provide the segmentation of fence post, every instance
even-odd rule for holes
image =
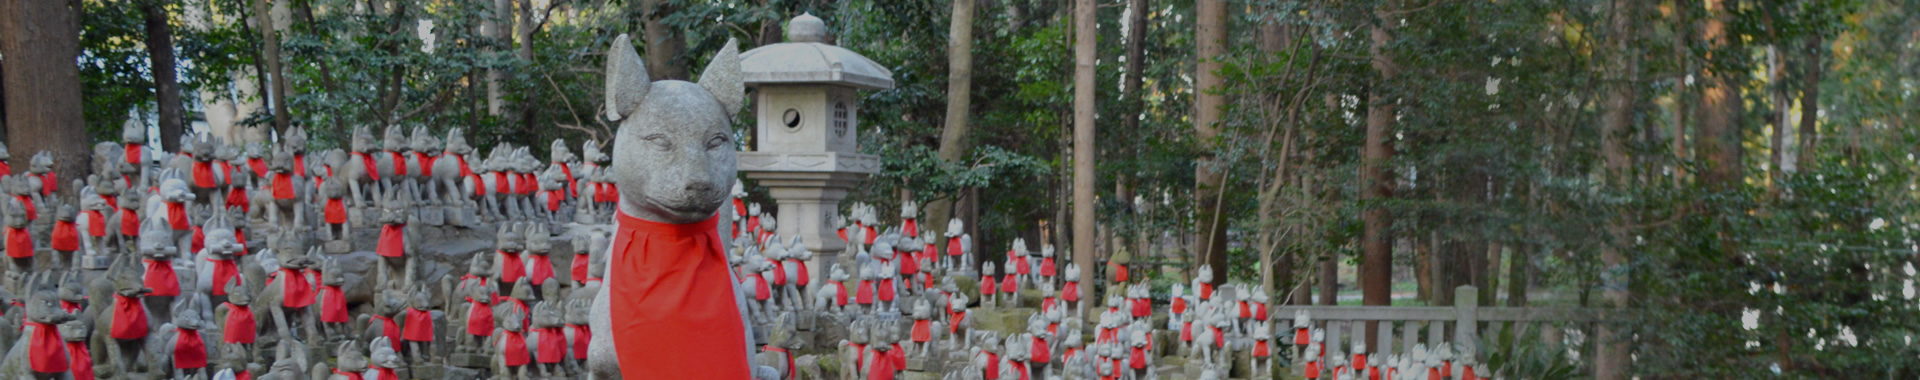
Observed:
[[[1468,352],[1478,354],[1477,317],[1479,299],[1476,287],[1469,285],[1455,288],[1454,306],[1456,313],[1456,322],[1453,342]]]

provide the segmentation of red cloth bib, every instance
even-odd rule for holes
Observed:
[[[1046,257],[1042,259],[1040,273],[1043,276],[1054,276],[1056,272],[1056,268],[1055,259],[1051,257]]]
[[[8,257],[19,259],[33,258],[34,252],[32,236],[26,228],[5,227],[6,241],[6,253]]]
[[[131,209],[121,208],[121,234],[124,236],[138,236],[140,223],[139,214]]]
[[[206,367],[208,355],[205,343],[197,330],[183,329],[177,329],[173,357],[174,361],[173,366],[180,369],[196,369]]]
[[[194,187],[201,188],[211,188],[216,187],[217,183],[211,163],[207,161],[199,161],[195,160],[191,168],[191,174]]]
[[[90,350],[87,342],[64,342],[70,357],[70,374],[73,380],[93,380],[96,378],[93,370],[93,363],[91,359]]]
[[[287,200],[294,199],[296,195],[294,189],[293,182],[291,174],[285,173],[275,173],[272,177],[272,187],[271,191],[274,199]]]
[[[1296,330],[1294,344],[1299,345],[1303,345],[1310,344],[1310,337],[1308,329],[1304,327],[1294,329]]]
[[[519,252],[515,252],[497,251],[500,257],[497,263],[500,269],[500,278],[503,288],[515,283],[521,278],[526,276],[526,271],[524,262],[520,258]]]
[[[149,334],[149,329],[146,311],[138,298],[131,297],[115,294],[114,299],[112,324],[110,328],[110,337],[121,340],[144,339]]]
[[[1001,293],[1014,294],[1018,292],[1018,282],[1015,274],[1009,273],[1000,281]]]
[[[213,270],[212,275],[211,294],[217,296],[223,296],[228,294],[226,289],[227,285],[230,281],[236,283],[240,282],[239,269],[233,260],[221,260],[209,258],[204,261],[212,263]]]
[[[178,296],[180,293],[178,277],[169,261],[152,260],[142,260],[147,264],[144,279],[144,285],[152,291],[147,296]]]
[[[1264,358],[1270,356],[1270,351],[1268,341],[1264,340],[1256,340],[1254,346],[1252,353],[1254,357]]]
[[[797,259],[790,259],[785,262],[786,267],[796,267],[797,278],[794,280],[796,284],[802,287],[810,285],[810,275],[809,270],[805,262]]]
[[[1304,377],[1310,379],[1317,379],[1321,377],[1321,367],[1317,361],[1310,361],[1304,366],[1303,371]]]
[[[321,306],[320,321],[328,323],[345,323],[352,320],[348,312],[342,289],[339,286],[321,285]]]
[[[574,334],[572,345],[573,355],[575,360],[585,360],[588,355],[588,349],[591,339],[591,330],[588,325],[575,325],[569,324],[568,326],[573,330]]]
[[[1009,360],[1007,365],[1015,369],[1016,373],[1018,373],[1020,380],[1030,380],[1030,371],[1028,370],[1028,366],[1026,362],[1014,360]]]
[[[874,350],[870,351],[875,357],[869,365],[867,380],[890,380],[894,379],[897,371],[894,361],[880,356],[889,354]]]
[[[75,221],[57,221],[50,235],[50,246],[53,250],[60,251],[75,251],[79,249],[81,245]]]
[[[562,202],[565,198],[565,189],[558,189],[556,190],[546,190],[546,200],[545,205],[547,210],[551,212],[557,212],[560,208]]]
[[[374,366],[370,366],[369,369],[374,375],[374,380],[399,380],[399,378],[394,370],[392,369]]]
[[[204,236],[203,227],[199,226],[190,227],[192,232],[190,236],[190,252],[200,252],[204,247]]]
[[[584,254],[575,254],[570,264],[570,277],[573,281],[580,282],[584,282],[588,278],[590,255]]]
[[[911,339],[915,342],[925,343],[931,340],[931,320],[919,319],[921,320],[915,320],[911,332]]]
[[[167,217],[170,227],[176,231],[182,231],[189,230],[191,226],[184,202],[162,202],[166,205],[167,211]]]
[[[1031,362],[1038,363],[1048,363],[1050,360],[1050,352],[1049,347],[1046,341],[1038,337],[1032,337],[1032,347],[1030,352]]]
[[[523,333],[515,331],[505,331],[505,338],[500,342],[504,346],[500,351],[504,358],[505,365],[511,367],[523,366],[530,362],[530,354]],[[623,366],[623,376],[625,371]]]
[[[380,179],[380,174],[377,168],[377,162],[370,154],[363,152],[353,152],[352,154],[359,156],[362,160],[365,171],[367,172],[371,179],[378,180]]]
[[[1077,302],[1080,298],[1077,281],[1067,281],[1064,285],[1060,294],[1062,299],[1068,302]]]
[[[127,163],[134,165],[139,165],[144,158],[142,151],[142,144],[135,144],[131,143],[125,145],[125,152],[124,157]]]
[[[646,221],[621,213],[608,267],[607,291],[611,292],[610,314],[622,316],[610,328],[622,373],[629,378],[658,379],[684,379],[703,378],[742,379],[750,377],[745,332],[717,227],[717,215],[702,222],[677,225]],[[678,342],[673,345],[661,345],[657,342]],[[676,310],[670,314],[660,310]]]
[[[34,331],[29,335],[28,358],[33,372],[42,373],[58,373],[65,372],[69,369],[70,361],[65,343],[59,335],[55,325],[30,321],[26,321],[25,326],[34,327]]]
[[[304,177],[306,174],[306,165],[304,165],[304,154],[295,154],[293,158],[294,163],[293,166],[292,171],[295,175]],[[331,171],[329,167],[329,173]]]
[[[467,333],[471,335],[484,337],[490,336],[493,330],[494,321],[492,307],[490,304],[475,302],[469,297],[470,308],[467,317]]]
[[[771,290],[764,275],[760,273],[755,273],[751,275],[751,285],[754,290],[754,299],[758,301],[763,301],[769,299],[771,295]]]
[[[529,280],[533,285],[540,285],[545,283],[545,281],[556,278],[550,255],[530,254],[530,257]]]
[[[40,176],[43,184],[42,195],[47,196],[58,191],[59,183],[56,173],[50,171]]]
[[[998,379],[1000,361],[998,355],[990,352],[981,352],[987,356],[986,364],[983,370],[983,379],[994,380]]]
[[[539,341],[535,357],[538,363],[547,364],[553,364],[560,363],[566,355],[567,344],[563,329],[559,327],[536,328],[535,332],[539,335]]]
[[[871,280],[861,280],[857,285],[855,300],[857,304],[868,305],[873,303],[874,296],[873,281]]]
[[[434,339],[434,327],[432,318],[430,312],[409,307],[405,312],[405,326],[402,330],[401,339],[395,341],[403,340],[417,342],[432,342]],[[396,351],[398,351],[398,345],[396,342]]]
[[[247,167],[252,170],[255,176],[260,177],[265,177],[269,170],[267,164],[263,158],[247,158],[246,163]]]
[[[234,186],[229,191],[225,199],[226,204],[222,207],[237,207],[243,212],[247,212],[250,206],[249,201],[251,199],[248,195],[246,186]]]
[[[848,301],[847,291],[843,282],[839,281],[830,281],[829,286],[834,286],[837,290],[835,296],[835,306],[845,306]]]
[[[376,251],[377,254],[384,257],[404,257],[404,251],[405,237],[404,232],[405,224],[383,224],[382,226]]]
[[[980,283],[981,294],[983,295],[990,296],[994,294],[997,287],[995,283],[995,279],[990,275],[982,276]]]
[[[1126,267],[1122,265],[1114,264],[1110,263],[1109,265],[1113,267],[1113,278],[1115,282],[1124,283],[1128,281],[1129,273]]]
[[[436,159],[437,158],[422,152],[413,152],[420,167],[421,176],[426,177],[432,177],[432,167]]]
[[[1131,347],[1131,354],[1129,360],[1131,368],[1138,370],[1145,369],[1146,367],[1146,360],[1147,358],[1144,347]]]
[[[23,195],[15,195],[16,200],[20,200],[27,218],[29,221],[33,220],[37,220],[37,209],[34,203],[30,197]]]
[[[223,325],[222,341],[226,343],[253,344],[257,338],[256,329],[257,324],[254,313],[249,306],[235,305],[228,302],[228,313]]]
[[[947,254],[950,256],[957,257],[963,255],[963,248],[960,242],[960,238],[956,236],[957,237],[949,237],[947,244]]]
[[[269,287],[273,281],[283,281],[283,306],[293,308],[307,307],[314,303],[314,299],[309,281],[297,270],[291,269],[282,269],[276,276],[269,280]]]
[[[87,210],[86,213],[88,224],[88,236],[95,237],[102,237],[106,236],[106,232],[105,217],[101,211],[97,210]]]
[[[378,314],[371,314],[369,324],[378,322],[382,328],[382,334],[389,341],[391,348],[397,352],[401,351],[402,341],[402,335],[400,326],[390,317]]]
[[[343,199],[337,198],[329,198],[326,201],[323,211],[323,216],[326,223],[331,224],[342,224],[346,222],[347,214]]]

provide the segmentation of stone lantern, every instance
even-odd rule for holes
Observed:
[[[846,246],[829,224],[849,190],[881,167],[877,157],[858,152],[858,90],[891,89],[893,82],[891,70],[857,53],[826,42],[826,26],[821,19],[806,13],[788,21],[786,37],[788,41],[759,47],[741,54],[744,80],[754,91],[757,151],[738,153],[738,170],[768,189],[777,203],[781,237],[801,236],[807,248],[815,254],[815,262],[808,265],[811,278],[826,279],[827,271]]]

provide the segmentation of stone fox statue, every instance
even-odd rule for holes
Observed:
[[[592,339],[589,349],[589,366],[595,379],[747,378],[754,372],[748,361],[754,346],[744,303],[728,265],[720,235],[718,210],[726,202],[736,175],[736,149],[729,123],[745,98],[738,48],[730,40],[711,61],[697,84],[672,80],[652,82],[628,36],[618,36],[607,56],[606,117],[619,123],[610,177],[620,191],[616,232],[606,267],[605,286],[593,301],[590,324]]]

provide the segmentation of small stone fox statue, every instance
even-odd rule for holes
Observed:
[[[364,379],[364,374],[369,368],[368,357],[359,349],[357,341],[347,340],[339,345],[336,349],[336,366],[329,368],[326,363],[314,363],[310,379],[345,380]]]
[[[72,364],[65,342],[61,335],[59,326],[77,317],[73,314],[61,308],[57,296],[58,284],[51,271],[31,275],[26,281],[24,289],[28,297],[25,301],[25,320],[20,339],[14,341],[0,365],[0,374],[12,379],[41,379],[52,380],[65,378]]]
[[[433,315],[434,306],[429,288],[426,284],[418,284],[409,292],[407,307],[403,312],[401,338],[405,345],[395,344],[413,363],[428,363],[433,359],[434,345],[437,336],[435,322]]]
[[[804,340],[796,336],[797,330],[795,321],[797,317],[790,310],[776,315],[768,333],[768,344],[763,347],[760,353],[756,354],[753,359],[755,365],[765,368],[770,368],[777,373],[779,379],[793,379],[798,369],[795,365],[796,352],[804,347]]]
[[[252,351],[258,338],[258,332],[262,327],[264,320],[257,314],[252,305],[253,291],[245,284],[238,282],[228,283],[226,292],[228,296],[223,304],[216,306],[214,310],[214,323],[221,327],[217,332],[218,342],[236,346],[246,351]]]
[[[564,313],[561,301],[555,299],[551,301],[542,301],[533,305],[532,323],[527,339],[534,358],[532,371],[540,378],[552,378],[567,377],[573,370],[564,329]]]
[[[493,370],[496,378],[515,379],[530,379],[529,370],[533,361],[531,350],[524,332],[526,315],[525,311],[515,308],[506,308],[504,315],[500,320],[500,327],[493,332],[485,345],[493,350]]]
[[[150,315],[143,299],[150,291],[143,283],[141,273],[133,267],[131,256],[115,256],[103,280],[109,281],[108,294],[98,294],[92,299],[105,301],[105,309],[97,313],[94,325],[106,328],[108,334],[93,334],[92,352],[104,352],[106,361],[103,365],[113,367],[112,373],[125,374],[133,373],[134,366],[149,367],[156,359],[144,357],[150,337],[151,328],[160,325]]]
[[[208,327],[191,305],[192,301],[179,303],[174,313],[176,317],[173,323],[164,325],[157,332],[157,345],[149,347],[154,352],[153,357],[166,359],[161,363],[157,363],[168,369],[176,379],[194,375],[204,376],[210,359],[209,344],[213,342],[202,335],[202,331]]]

